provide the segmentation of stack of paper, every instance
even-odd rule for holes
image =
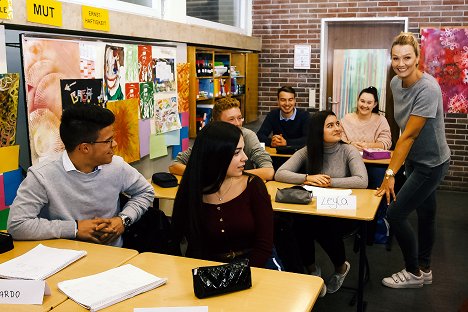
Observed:
[[[97,274],[58,283],[58,288],[71,299],[84,307],[93,311],[97,311],[160,286],[166,283],[167,279],[157,277],[130,264],[127,264],[122,266]]]
[[[0,264],[0,278],[15,279],[20,279],[43,280],[56,273],[87,254],[84,250],[76,250],[53,248],[40,244],[23,255],[22,255],[4,263]]]
[[[309,185],[303,185],[304,189],[309,190],[307,191],[312,191],[313,195],[313,197],[322,196],[347,196],[352,194],[352,190],[350,189],[333,189],[317,187]]]

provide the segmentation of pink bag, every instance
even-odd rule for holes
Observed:
[[[367,149],[364,149],[363,152],[363,157],[364,159],[373,160],[386,159],[390,159],[391,157],[391,152],[387,150],[376,148],[371,148]]]

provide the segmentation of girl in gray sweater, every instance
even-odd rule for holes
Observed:
[[[366,188],[368,181],[366,169],[361,156],[356,148],[341,141],[341,125],[332,111],[319,111],[312,116],[309,125],[309,134],[306,147],[298,151],[285,163],[280,167],[275,175],[276,181],[298,184],[305,184],[323,187],[354,188]],[[340,288],[350,268],[350,264],[346,260],[344,243],[342,238],[343,232],[343,226],[347,225],[345,220],[334,218],[302,215],[296,217],[294,226],[303,262],[310,274],[321,276],[320,267],[315,264],[315,252],[313,239],[317,240],[333,262],[335,271],[326,283],[327,293],[334,293]]]

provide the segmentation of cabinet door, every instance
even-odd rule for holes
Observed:
[[[244,117],[246,123],[256,121],[258,118],[258,62],[258,53],[246,53],[246,94],[245,113]]]

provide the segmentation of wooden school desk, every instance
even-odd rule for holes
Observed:
[[[112,312],[131,311],[137,307],[165,307],[188,306],[208,306],[210,312],[249,311],[276,311],[290,312],[311,311],[323,284],[323,280],[315,276],[255,268],[251,268],[252,272],[252,288],[238,292],[202,299],[196,298],[193,291],[192,268],[200,266],[213,265],[218,263],[209,261],[152,253],[142,253],[127,262],[159,277],[168,277],[167,284],[145,293],[121,302],[102,310],[104,312]],[[52,312],[85,312],[85,309],[70,299],[55,308]]]
[[[274,181],[270,181],[265,184],[272,199],[273,211],[283,212],[304,214],[340,218],[351,219],[360,221],[360,228],[361,236],[360,243],[359,266],[357,302],[357,311],[364,311],[364,302],[363,298],[366,250],[367,222],[373,220],[381,200],[381,197],[374,196],[376,190],[366,189],[352,189],[352,195],[356,195],[356,205],[357,209],[355,211],[345,210],[317,210],[315,197],[309,205],[288,204],[275,202],[276,192],[278,188],[290,187],[294,184],[283,183]]]
[[[151,179],[148,179],[148,182],[153,186],[154,192],[154,198],[158,200],[159,205],[159,209],[163,211],[165,215],[170,217],[172,216],[172,212],[174,200],[179,186],[174,187],[166,188],[161,187],[153,183]],[[177,179],[179,184],[181,180],[182,176],[178,175],[175,175]]]
[[[53,239],[55,240],[33,241],[14,241],[14,249],[0,255],[0,264],[23,254],[40,244],[50,247],[59,248],[81,250],[86,250],[88,254],[62,270],[51,276],[46,280],[51,290],[51,296],[44,296],[44,300],[42,305],[0,305],[0,311],[5,312],[13,311],[18,312],[25,311],[29,312],[42,311],[49,311],[61,303],[67,300],[67,296],[58,290],[57,283],[64,280],[72,279],[101,272],[121,265],[137,255],[137,251],[133,250],[96,244],[78,241],[61,239]]]

